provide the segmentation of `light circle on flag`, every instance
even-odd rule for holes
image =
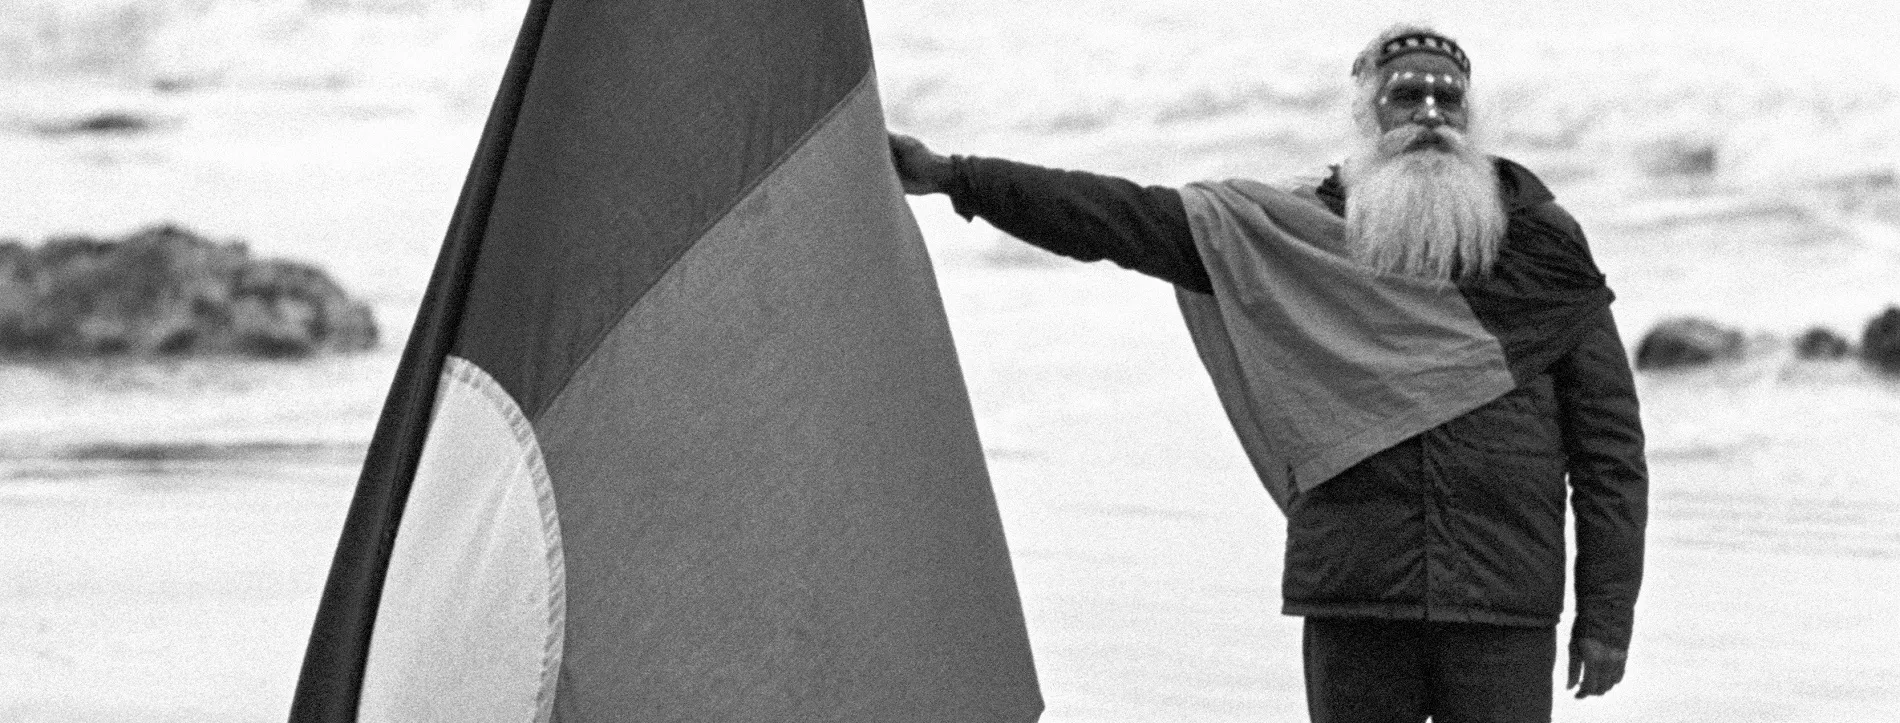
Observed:
[[[469,361],[451,355],[444,366],[430,428],[397,533],[373,631],[360,700],[358,721],[474,721],[541,722],[550,717],[562,649],[565,610],[563,553],[552,489],[532,428],[510,395],[489,375]]]

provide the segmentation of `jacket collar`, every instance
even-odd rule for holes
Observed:
[[[1507,214],[1514,214],[1555,199],[1548,189],[1531,171],[1512,161],[1501,157],[1492,157],[1499,177],[1499,193]],[[1340,166],[1334,164],[1329,175],[1315,190],[1316,195],[1335,215],[1345,216],[1346,190],[1340,178]]]

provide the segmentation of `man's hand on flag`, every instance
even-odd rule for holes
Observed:
[[[906,194],[919,195],[943,192],[952,171],[949,159],[932,151],[918,139],[897,133],[888,133],[893,163]]]

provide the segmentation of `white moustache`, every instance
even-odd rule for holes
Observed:
[[[1469,154],[1471,146],[1464,134],[1447,126],[1432,128],[1409,124],[1394,129],[1381,135],[1377,144],[1378,157],[1388,159],[1409,152],[1440,151],[1462,156]]]

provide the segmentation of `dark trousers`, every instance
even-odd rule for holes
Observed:
[[[1551,718],[1556,642],[1555,627],[1519,627],[1480,624],[1345,618],[1307,617],[1304,624],[1303,649],[1308,707],[1313,723],[1419,723],[1429,718],[1436,723],[1548,723]]]

